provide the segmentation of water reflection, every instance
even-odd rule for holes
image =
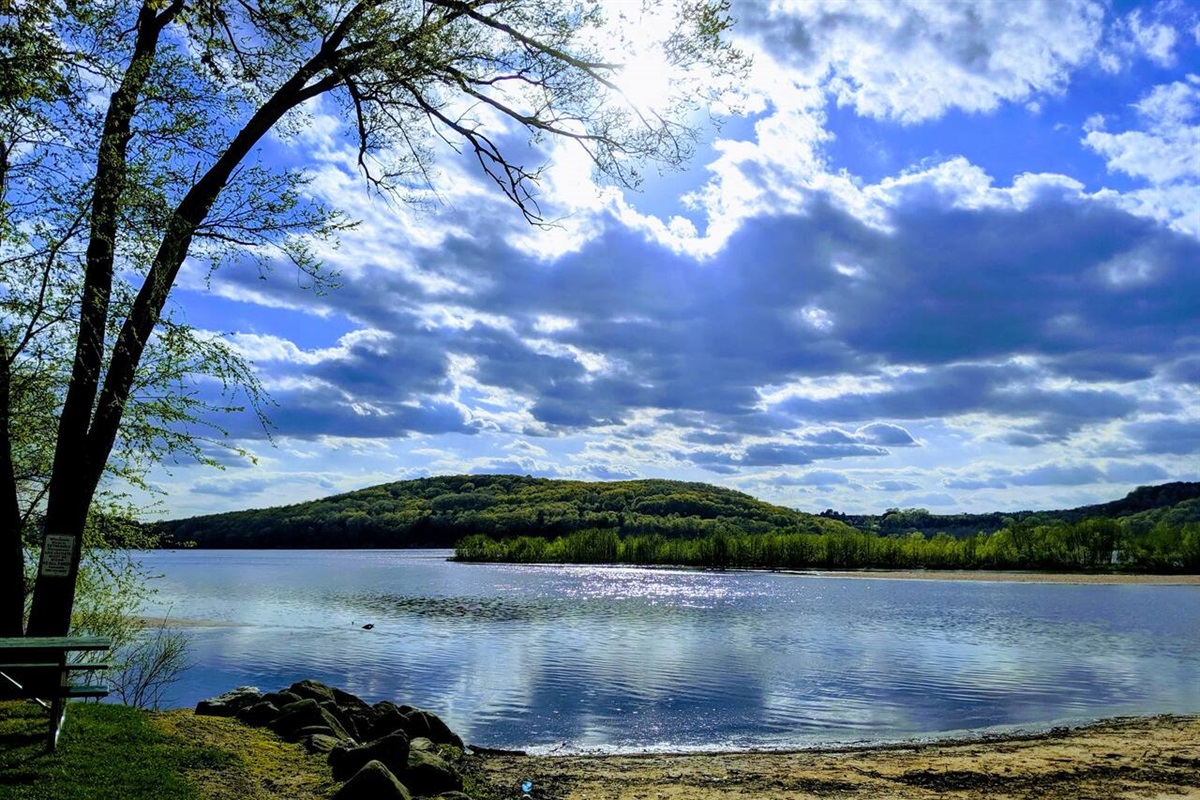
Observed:
[[[1033,725],[1118,714],[1200,711],[1200,590],[1195,587],[1057,585],[836,579],[772,574],[452,564],[439,552],[193,552],[148,554],[148,567],[163,574],[160,605],[176,617],[246,623],[238,627],[192,628],[197,665],[170,700],[182,706],[245,682],[272,689],[309,676],[340,685],[371,700],[393,698],[437,709],[470,741],[498,747],[621,747],[780,746],[917,736],[1003,725]]]

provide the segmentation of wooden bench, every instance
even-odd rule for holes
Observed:
[[[52,752],[56,747],[58,735],[65,718],[67,700],[106,697],[108,689],[94,682],[72,683],[72,674],[81,672],[93,675],[108,669],[110,664],[101,662],[70,662],[71,655],[76,653],[107,652],[111,647],[111,640],[103,637],[68,636],[64,637],[38,637],[0,638],[0,699],[32,699],[50,712],[48,748]]]

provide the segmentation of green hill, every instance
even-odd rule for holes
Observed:
[[[1120,500],[1063,510],[996,512],[980,514],[961,514],[939,515],[922,508],[890,509],[882,515],[849,515],[830,510],[821,513],[822,517],[843,522],[855,528],[885,536],[903,535],[915,531],[930,535],[944,533],[959,539],[982,533],[993,533],[1016,523],[1031,525],[1046,525],[1056,523],[1074,523],[1097,518],[1116,520],[1128,524],[1133,532],[1144,533],[1162,521],[1175,527],[1200,520],[1200,482],[1175,482],[1160,485],[1139,487]]]
[[[724,529],[727,533],[752,534],[784,530],[809,533],[848,530],[843,523],[763,502],[743,493],[706,484],[652,479],[614,482],[585,482],[514,476],[459,475],[395,482],[304,503],[163,522],[153,526],[166,546],[188,544],[211,548],[369,548],[450,547],[467,535],[482,534],[492,537],[533,536],[549,539],[583,530],[610,530],[623,536],[656,534],[669,538],[700,538]]]

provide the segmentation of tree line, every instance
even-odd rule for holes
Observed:
[[[957,538],[943,532],[929,536],[916,530],[903,535],[885,535],[848,528],[819,531],[785,530],[766,532],[742,532],[722,525],[698,538],[668,538],[659,534],[620,535],[613,529],[580,530],[551,540],[534,536],[519,536],[499,540],[479,534],[467,537],[456,546],[455,558],[462,561],[534,563],[592,563],[752,569],[964,569],[1078,571],[1117,571],[1194,574],[1200,571],[1200,521],[1177,525],[1162,521],[1147,529],[1111,518],[1092,518],[1079,521],[1044,524],[1015,521],[995,532]]]

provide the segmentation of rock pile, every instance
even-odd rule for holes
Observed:
[[[443,745],[463,750],[463,742],[435,713],[386,701],[371,705],[351,694],[316,681],[304,680],[278,692],[263,693],[253,687],[240,687],[215,698],[199,702],[196,714],[235,718],[247,725],[269,728],[287,741],[300,742],[311,752],[327,753],[334,779],[345,783],[332,800],[411,800],[415,797],[439,798],[443,800],[470,800],[462,791],[462,775],[444,756]]]

